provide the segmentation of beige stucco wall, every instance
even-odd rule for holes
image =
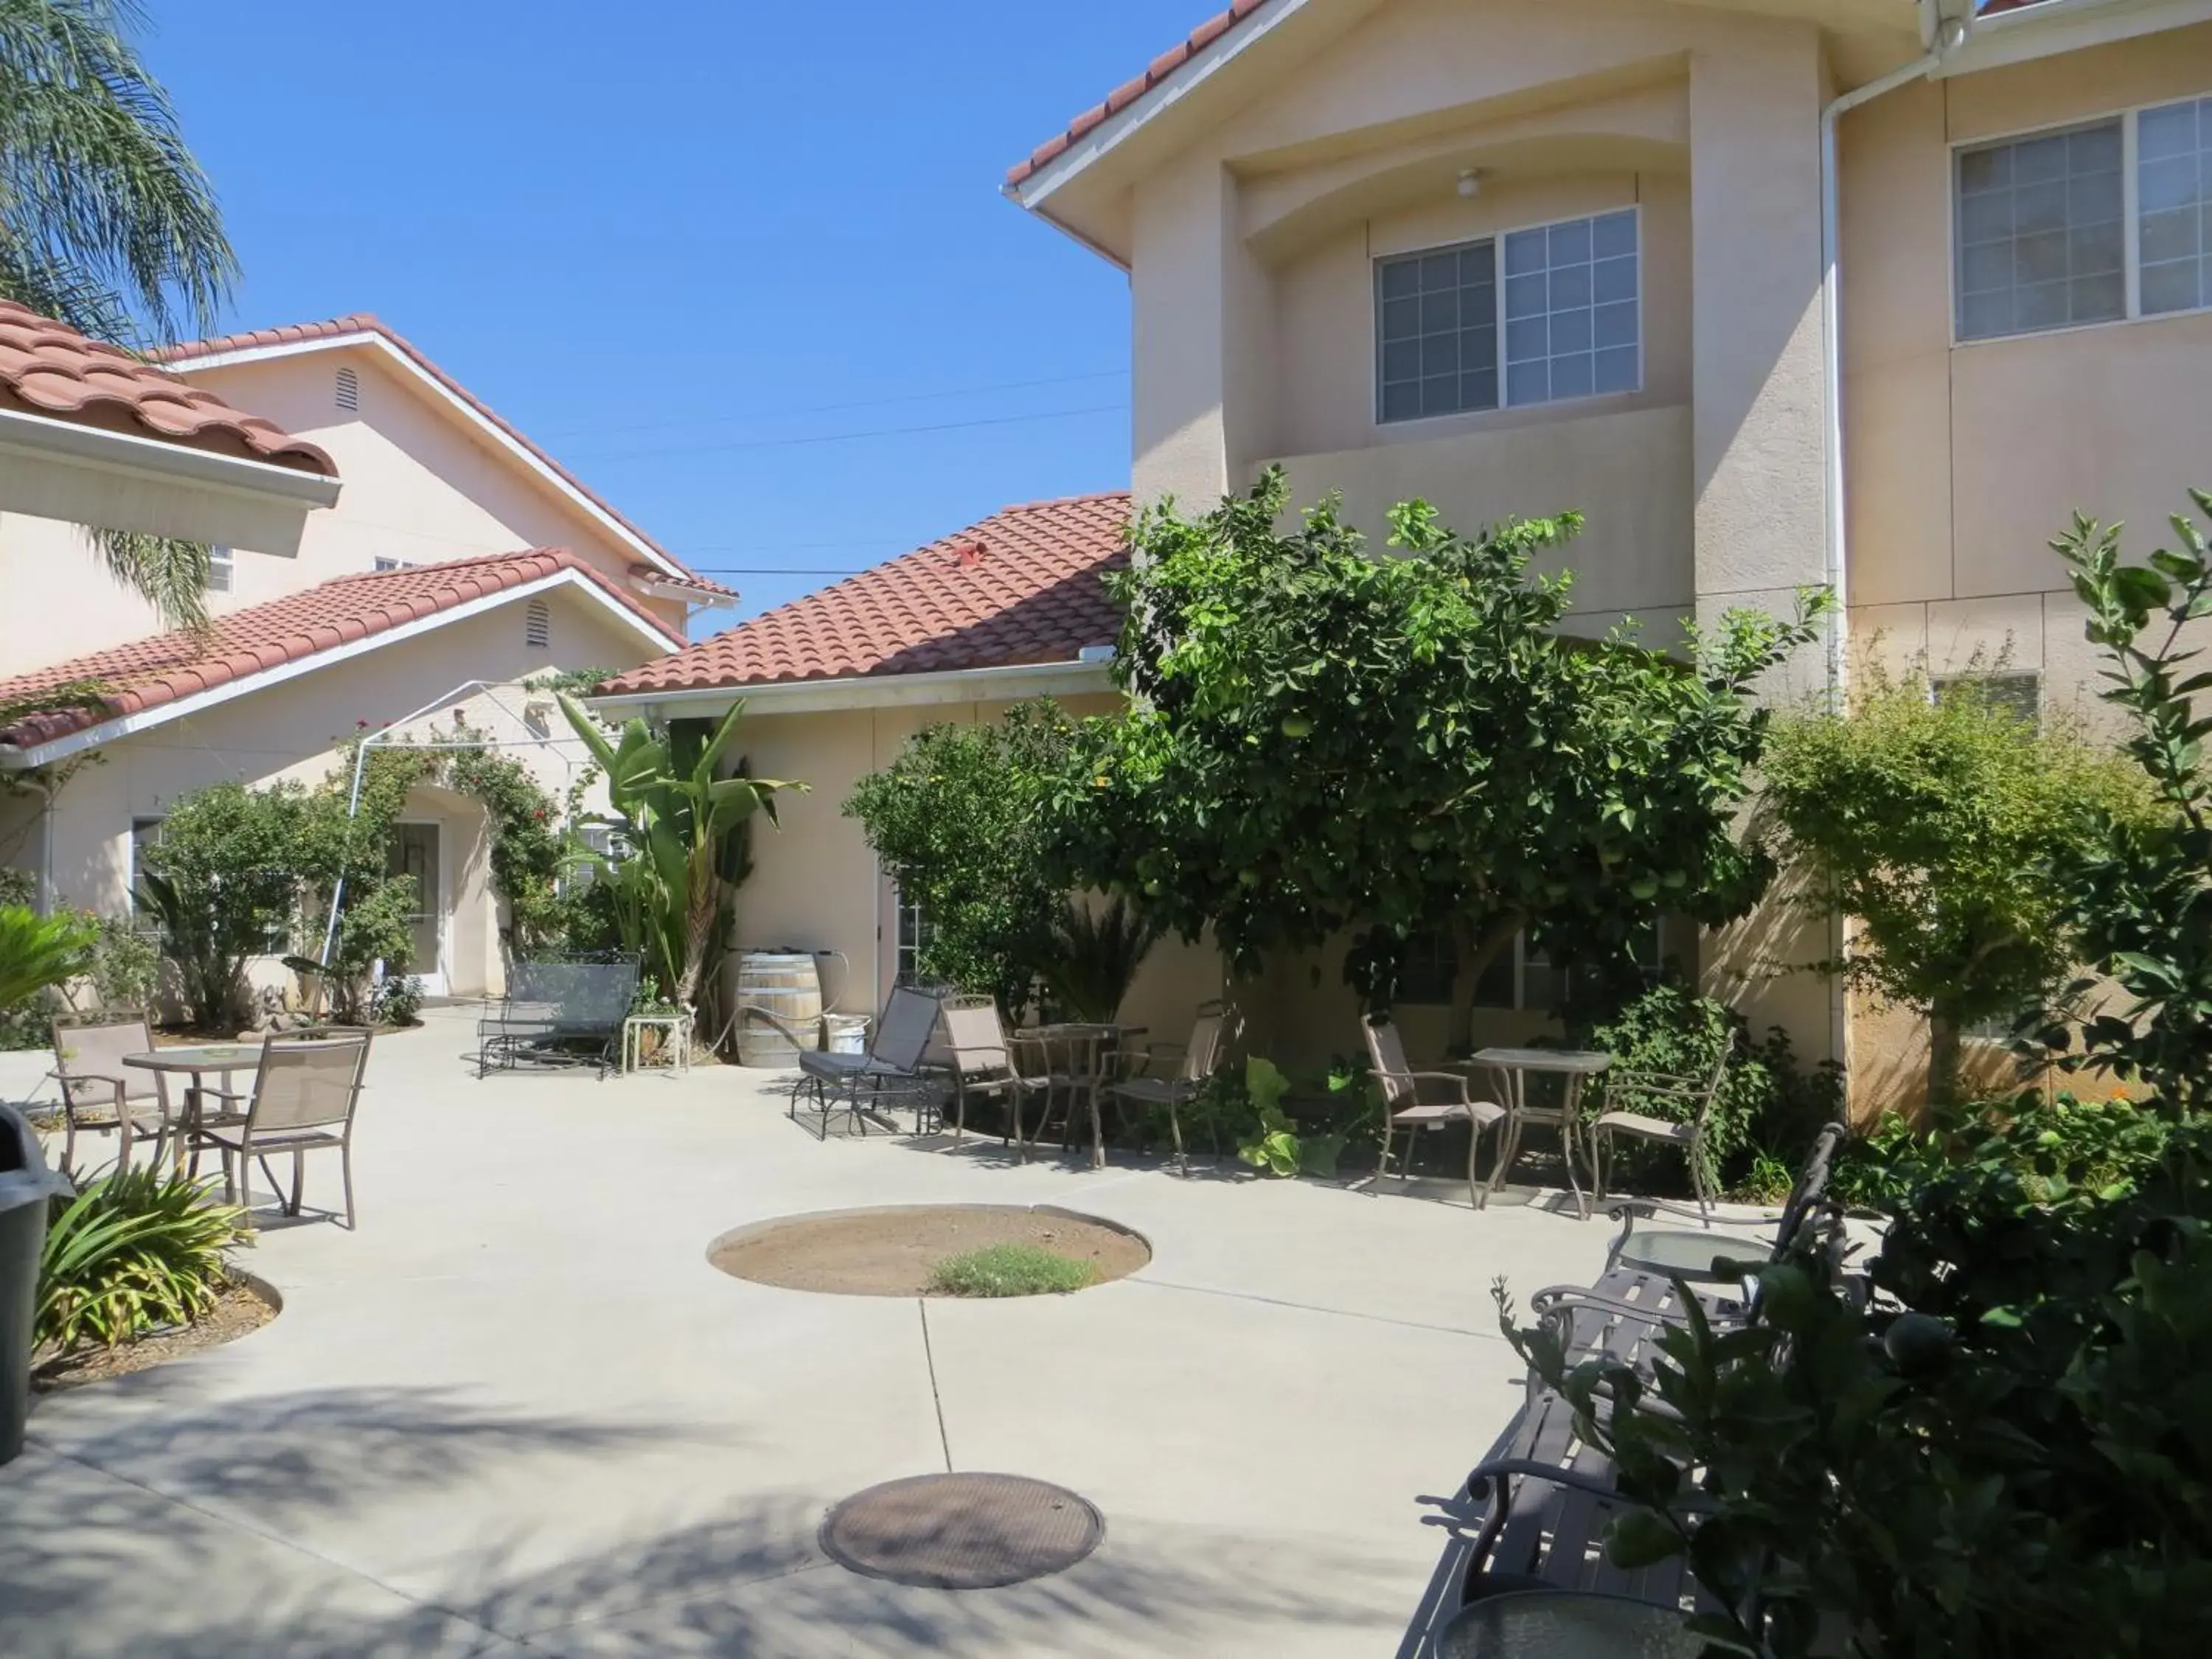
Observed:
[[[321,783],[341,763],[335,747],[362,729],[379,729],[471,678],[489,681],[495,689],[455,701],[471,726],[489,733],[528,766],[558,801],[581,775],[588,757],[556,713],[520,690],[520,681],[550,669],[639,659],[644,653],[637,634],[609,621],[597,607],[564,592],[553,598],[556,651],[526,646],[520,605],[504,606],[114,742],[69,780],[56,798],[52,821],[51,873],[56,903],[118,915],[128,905],[131,818],[162,817],[179,795],[219,781]],[[471,799],[428,789],[411,797],[405,818],[441,824],[442,906],[448,911],[444,969],[455,994],[477,994],[501,982],[498,916],[490,894],[483,811]],[[420,741],[431,739],[429,720],[408,728]],[[450,730],[452,709],[441,709],[434,722]],[[541,744],[534,720],[553,740]]]
[[[1491,0],[1394,0],[1131,185],[1134,489],[1203,501],[1282,460],[1297,503],[1340,489],[1352,522],[1375,536],[1393,502],[1419,495],[1465,529],[1502,516],[1582,509],[1589,528],[1554,562],[1577,572],[1576,628],[1594,633],[1631,614],[1662,642],[1682,619],[1742,605],[1787,611],[1798,586],[1820,581],[1824,568],[1818,118],[1829,88],[1820,33],[1809,21],[1616,0],[1555,9]],[[1375,418],[1373,258],[1628,204],[1640,211],[1643,386],[1632,394],[1384,425]],[[1756,1024],[1783,1023],[1810,1056],[1832,1053],[1839,1036],[1823,983],[1799,969],[1828,953],[1827,941],[1792,912],[1774,908],[1709,940],[1701,967],[1709,988],[1737,1001]],[[1344,1025],[1347,1035],[1310,1043],[1326,1054],[1357,1038],[1327,962],[1279,977],[1285,1042]],[[1796,696],[1820,678],[1820,653],[1808,650],[1771,690]],[[1471,201],[1455,190],[1462,168],[1479,168],[1481,189]]]
[[[310,514],[295,556],[237,550],[232,591],[210,599],[216,615],[269,600],[339,575],[370,571],[380,556],[420,564],[549,545],[567,545],[629,592],[629,567],[639,556],[472,432],[459,416],[387,367],[379,354],[359,349],[323,352],[198,371],[188,377],[329,452],[343,482],[337,505]],[[0,513],[0,678],[159,632],[159,619],[143,601],[111,580],[76,526]],[[359,411],[337,408],[334,374],[342,363],[357,372]],[[685,611],[679,603],[633,594],[678,629]]]
[[[757,827],[753,842],[755,872],[737,897],[738,947],[840,952],[845,963],[823,969],[825,1002],[842,1012],[873,1012],[888,994],[895,974],[896,925],[890,883],[882,875],[857,821],[843,815],[841,806],[861,777],[895,761],[909,738],[929,724],[994,721],[1003,717],[1007,703],[988,702],[746,716],[738,746],[757,775],[806,781],[809,793],[780,798],[780,828]],[[1223,994],[1218,957],[1212,950],[1168,940],[1155,947],[1121,1013],[1163,1038],[1182,1041],[1198,1001]],[[1059,700],[1073,716],[1109,712],[1116,701],[1109,695],[1085,695]]]
[[[1919,663],[1941,674],[1983,658],[2041,673],[2046,702],[2073,709],[2093,731],[2113,732],[2113,714],[2094,700],[2097,665],[2062,564],[2046,545],[2077,510],[2132,526],[2129,545],[2136,558],[2166,538],[2166,515],[2187,507],[2185,486],[2211,483],[2212,382],[2202,372],[2212,339],[2212,313],[2169,315],[1954,345],[1952,147],[2212,92],[2212,26],[2203,26],[1904,88],[1844,117],[1839,131],[1844,373],[1853,660],[1900,671]],[[1909,1013],[1856,995],[1851,1000],[1853,1109],[1862,1118],[1924,1097],[1925,1025]],[[1973,1057],[1991,1082],[2006,1074],[2002,1051],[1991,1045]],[[2097,1090],[2101,1081],[2076,1078],[2068,1086]]]

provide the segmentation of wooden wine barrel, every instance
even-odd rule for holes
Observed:
[[[819,981],[815,957],[806,953],[745,951],[738,953],[736,987],[738,1053],[740,1064],[747,1067],[789,1070],[797,1067],[799,1048],[818,1045],[822,1008]],[[747,1009],[758,1009],[774,1017],[775,1024],[745,1014]]]

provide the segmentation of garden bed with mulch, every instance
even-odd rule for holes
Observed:
[[[236,1340],[268,1324],[282,1309],[282,1298],[273,1288],[248,1275],[239,1275],[219,1291],[213,1308],[191,1324],[158,1332],[111,1347],[94,1346],[79,1349],[66,1356],[34,1355],[32,1382],[35,1393],[59,1392],[139,1371]]]
[[[1123,1277],[1146,1265],[1152,1253],[1141,1235],[1102,1220],[1052,1209],[988,1206],[892,1206],[788,1217],[736,1230],[716,1239],[708,1252],[711,1265],[734,1277],[783,1288],[843,1295],[917,1297],[933,1293],[932,1280],[940,1262],[999,1245],[1028,1245],[1089,1265],[1093,1285]]]

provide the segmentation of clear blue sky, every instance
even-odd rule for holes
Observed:
[[[1127,485],[1127,289],[1121,273],[999,195],[1003,169],[1198,23],[1218,0],[862,0],[614,6],[565,0],[380,0],[374,5],[156,0],[145,56],[177,101],[186,136],[216,185],[246,274],[230,321],[241,328],[374,310],[695,567],[857,568],[923,543],[1014,501]],[[745,605],[705,619],[716,629],[833,579],[727,574]],[[799,443],[788,440],[932,425],[951,429]]]

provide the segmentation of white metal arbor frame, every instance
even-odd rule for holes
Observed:
[[[542,749],[561,759],[568,786],[590,763],[577,758],[583,746],[572,732],[510,738],[494,736],[485,740],[437,739],[417,741],[405,734],[409,727],[450,710],[458,719],[471,701],[487,702],[512,718],[517,732],[530,732],[526,703],[519,710],[507,696],[519,689],[514,683],[471,680],[357,739],[347,805],[348,836],[357,817],[367,760],[373,748],[404,746],[429,751],[486,749]],[[326,969],[330,962],[346,885],[343,871],[333,889],[319,962]]]

